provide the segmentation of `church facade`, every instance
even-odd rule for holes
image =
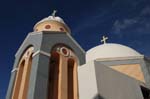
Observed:
[[[39,22],[34,26],[34,32],[29,33],[15,55],[15,60],[13,68],[11,72],[11,76],[9,85],[6,97],[6,99],[150,99],[150,59],[147,58],[133,49],[123,45],[119,44],[110,43],[106,43],[107,38],[103,37],[104,44],[99,45],[85,52],[75,40],[71,37],[71,31],[64,21],[59,17],[55,16],[55,11],[51,16],[45,18]]]

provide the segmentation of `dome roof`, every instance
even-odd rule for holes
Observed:
[[[123,45],[111,43],[105,43],[107,44],[103,44],[95,47],[91,49],[86,52],[86,61],[88,61],[98,59],[114,58],[129,57],[138,56],[142,56],[142,55],[133,49],[129,47]]]
[[[34,28],[32,29],[37,32],[42,31],[54,31],[63,32],[70,33],[70,30],[68,26],[67,27],[67,23],[66,25],[65,23],[62,18],[61,18],[57,16],[55,16],[56,11],[54,11],[52,15],[43,19],[35,24]]]
[[[44,22],[47,21],[56,21],[62,23],[66,25],[62,18],[58,17],[50,16],[48,17],[43,19],[37,23],[35,24],[34,28],[39,24]]]

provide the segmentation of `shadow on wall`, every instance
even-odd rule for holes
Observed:
[[[99,94],[98,94],[92,99],[106,99],[104,97]]]

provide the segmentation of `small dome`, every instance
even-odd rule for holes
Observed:
[[[95,47],[91,49],[86,52],[86,61],[89,61],[99,59],[114,58],[129,57],[138,56],[142,56],[142,55],[133,49],[129,47],[123,45],[110,43],[105,43],[107,44],[103,44]]]
[[[35,23],[34,30],[35,31],[37,32],[42,31],[52,31],[65,32],[70,33],[70,29],[69,28],[65,23],[62,18],[54,16],[48,16],[50,17],[45,18],[37,23],[36,25]]]

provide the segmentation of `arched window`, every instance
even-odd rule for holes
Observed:
[[[77,71],[77,58],[72,50],[64,45],[59,44],[58,46],[54,46],[54,47],[51,52],[50,65],[49,71],[48,90],[48,99],[78,99],[78,88]]]
[[[33,47],[31,47],[27,49],[24,53],[21,59],[20,58],[20,62],[18,66],[18,71],[16,75],[16,78],[13,91],[12,98],[13,99],[27,99],[28,88],[29,86],[30,74],[32,63],[32,57],[33,51]]]
[[[25,60],[23,60],[19,66],[18,72],[16,78],[15,84],[13,92],[13,96],[12,99],[18,99],[19,91],[19,90],[21,86],[21,82],[24,68],[25,64]]]
[[[50,29],[51,27],[51,25],[47,25],[46,24],[45,29]]]
[[[68,81],[68,88],[67,86],[68,90],[68,99],[74,99],[74,60],[73,59],[69,59],[68,62],[68,69],[67,67],[68,71],[67,70],[68,75],[67,73],[68,77],[67,79]]]
[[[23,73],[25,74],[25,77],[24,80],[25,78],[24,85],[23,84],[24,88],[22,91],[23,95],[20,97],[24,97],[21,99],[27,99],[27,95],[29,86],[30,75],[32,63],[32,53],[29,57],[27,65],[26,70],[23,71],[27,73]]]
[[[58,99],[58,87],[59,73],[59,62],[60,58],[58,53],[56,52],[52,52],[50,60],[50,64],[49,75],[49,82],[48,86],[49,84],[48,93],[48,99]]]
[[[68,76],[67,80],[68,78],[68,88],[67,86],[68,90],[68,99],[78,99],[78,84],[77,69],[77,59],[76,61],[75,57],[71,58],[69,58],[68,61],[68,73],[67,78]]]

